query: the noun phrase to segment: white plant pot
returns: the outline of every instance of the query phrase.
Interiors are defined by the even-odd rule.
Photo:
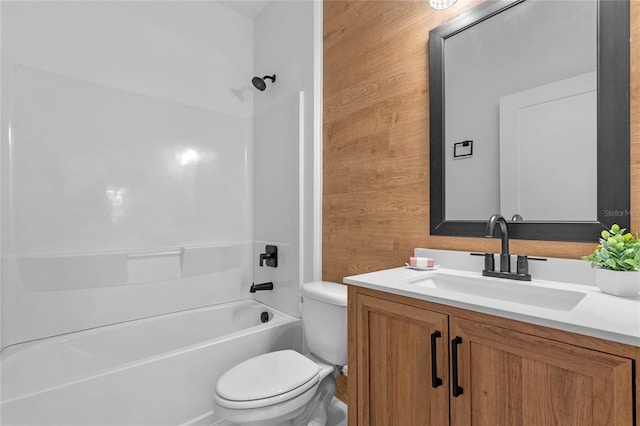
[[[596,283],[602,292],[605,293],[617,296],[630,297],[637,296],[640,291],[640,272],[636,271],[616,271],[598,268],[596,270]]]

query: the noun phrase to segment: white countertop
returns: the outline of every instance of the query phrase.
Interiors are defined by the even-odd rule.
[[[553,281],[536,280],[525,282],[494,278],[482,277],[481,273],[453,269],[441,268],[431,271],[420,271],[403,267],[347,277],[343,278],[345,283],[450,306],[521,321],[640,347],[640,297],[619,297],[603,294],[596,286]],[[485,280],[498,280],[499,283],[517,286],[539,287],[584,293],[585,295],[577,304],[569,309],[556,309],[528,303],[520,303],[440,288],[436,288],[418,284],[423,279],[438,273]]]

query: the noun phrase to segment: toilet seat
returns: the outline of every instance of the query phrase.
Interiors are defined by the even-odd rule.
[[[264,407],[292,399],[302,394],[317,384],[320,376],[320,367],[313,361],[293,350],[284,350],[265,354],[244,361],[232,368],[220,377],[216,386],[215,402],[222,407],[237,409],[247,409]]]

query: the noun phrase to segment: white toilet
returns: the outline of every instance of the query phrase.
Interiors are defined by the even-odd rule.
[[[237,425],[284,426],[325,426],[327,416],[327,408],[334,394],[337,373],[347,362],[347,286],[329,282],[310,282],[301,287],[303,324],[306,342],[311,354],[304,355],[292,350],[283,350],[260,355],[240,363],[233,367],[220,377],[216,386],[214,400],[214,413],[219,417]]]

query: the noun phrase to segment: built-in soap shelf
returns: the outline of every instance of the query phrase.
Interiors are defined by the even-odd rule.
[[[182,256],[184,253],[184,247],[179,247],[181,248],[176,249],[156,251],[145,251],[127,252],[128,257],[129,259],[142,258],[160,257],[171,256]]]
[[[23,284],[27,291],[37,292],[42,291],[74,290],[147,283],[157,281],[173,280],[209,274],[241,267],[247,244],[232,244],[228,245],[210,245],[167,247],[139,250],[123,250],[104,252],[78,253],[51,253],[39,255],[25,255],[16,257]]]

